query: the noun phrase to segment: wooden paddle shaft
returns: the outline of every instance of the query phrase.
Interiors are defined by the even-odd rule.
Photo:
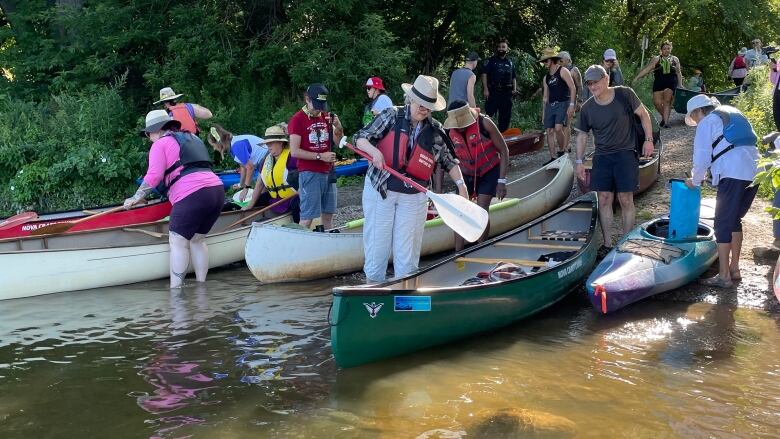
[[[270,209],[279,205],[285,201],[290,200],[299,195],[296,192],[293,196],[279,200],[245,217],[238,220],[224,228],[221,232],[224,232],[234,227],[243,223],[248,220],[252,219]]]
[[[38,229],[31,231],[31,235],[36,236],[46,234],[57,234],[66,232],[76,225],[108,214],[120,211],[125,209],[123,205],[118,206],[77,220],[57,223],[38,228]]]
[[[401,174],[401,173],[390,167],[387,166],[383,169],[400,180],[410,185],[419,191],[423,193],[427,193],[428,189],[424,187],[410,178]],[[370,161],[374,159],[366,152],[359,149],[351,144],[347,142],[346,146],[359,155],[365,158]]]

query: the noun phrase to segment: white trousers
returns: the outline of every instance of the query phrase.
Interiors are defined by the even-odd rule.
[[[370,181],[366,179],[362,196],[362,201],[365,218],[363,233],[365,262],[364,271],[369,283],[385,281],[388,262],[392,252],[395,277],[403,276],[418,268],[427,209],[427,197],[424,193],[409,194],[387,191],[387,198],[383,199],[377,190],[371,186]]]

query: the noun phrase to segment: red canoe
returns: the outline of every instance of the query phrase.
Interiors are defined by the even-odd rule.
[[[126,211],[121,211],[104,215],[94,220],[86,221],[71,228],[69,232],[98,229],[109,227],[123,226],[157,221],[164,218],[170,214],[171,205],[168,201],[162,202],[158,200],[136,207]],[[107,206],[98,208],[50,213],[38,216],[36,220],[13,226],[0,231],[0,239],[29,236],[32,231],[44,226],[79,219],[92,214],[107,210],[116,206]]]
[[[541,149],[544,143],[544,135],[540,132],[529,132],[524,134],[513,131],[513,129],[509,129],[503,133],[503,135],[509,150],[510,156],[528,153]]]

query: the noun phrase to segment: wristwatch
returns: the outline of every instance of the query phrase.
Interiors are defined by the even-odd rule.
[[[244,189],[249,189],[253,187],[250,185],[244,185]]]
[[[575,162],[575,164],[583,164],[583,160],[579,159],[576,159]]]
[[[316,155],[316,160],[321,160],[321,156],[318,152]]]

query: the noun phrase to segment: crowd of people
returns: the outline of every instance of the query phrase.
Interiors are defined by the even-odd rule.
[[[365,83],[367,101],[362,116],[362,128],[353,136],[354,147],[371,157],[363,189],[365,275],[369,282],[384,282],[391,253],[396,278],[418,269],[428,198],[412,182],[428,187],[437,168],[449,174],[458,194],[487,209],[492,199],[505,197],[510,154],[502,133],[509,127],[513,96],[517,94],[517,77],[506,40],[499,40],[494,54],[484,61],[480,74],[486,113],[477,108],[475,94],[479,53],[467,52],[463,65],[450,76],[448,100],[439,93],[439,80],[420,74],[413,83],[401,84],[405,103],[394,106],[381,77],[370,77]],[[600,63],[589,66],[583,73],[573,64],[570,53],[547,48],[538,59],[546,71],[541,83],[543,125],[546,131],[551,161],[568,153],[572,126],[576,133],[575,168],[576,178],[585,179],[584,161],[588,136],[593,135],[594,147],[590,187],[598,193],[605,252],[612,246],[613,201],[615,196],[621,208],[623,233],[631,231],[636,220],[632,194],[638,188],[639,157],[654,155],[651,116],[632,88],[625,86],[615,49],[606,49]],[[267,128],[263,136],[235,135],[216,123],[207,131],[207,142],[218,153],[232,157],[240,169],[240,180],[234,187],[246,209],[268,205],[275,214],[291,213],[296,224],[319,231],[339,232],[332,227],[338,199],[333,169],[337,146],[345,135],[339,116],[330,111],[329,92],[324,84],[312,83],[302,95],[302,106],[289,120]],[[225,195],[222,183],[212,170],[209,152],[199,137],[199,122],[213,117],[211,111],[199,104],[179,102],[181,96],[168,87],[159,90],[162,109],[148,112],[142,134],[151,140],[148,170],[136,193],[124,202],[126,209],[136,204],[154,189],[166,194],[173,206],[169,230],[171,288],[180,287],[191,262],[197,281],[204,281],[208,267],[208,251],[204,239],[222,210]],[[750,144],[751,126],[740,112],[702,94],[688,101],[686,124],[697,127],[690,187],[701,186],[708,168],[718,189],[715,228],[721,262],[718,276],[703,281],[711,286],[730,287],[740,276],[741,221],[756,193],[749,185],[756,172],[755,140]],[[661,126],[668,128],[675,89],[683,83],[681,61],[671,54],[672,42],[665,41],[632,83],[653,72],[653,103],[661,119]],[[765,61],[758,40],[752,52],[742,50],[729,69],[735,80],[746,70]],[[723,115],[745,122],[739,134],[724,128]],[[780,113],[777,65],[772,62],[776,118]],[[700,69],[688,82],[704,91]],[[432,116],[432,112],[447,110],[443,125]],[[456,250],[462,250],[465,241],[456,236]],[[388,172],[388,167],[402,173],[400,178]],[[728,152],[728,159],[717,160]]]

